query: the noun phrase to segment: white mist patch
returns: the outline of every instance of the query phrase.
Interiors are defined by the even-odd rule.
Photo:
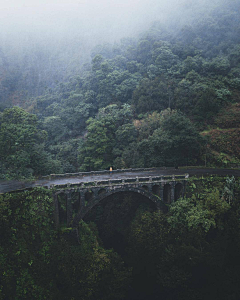
[[[0,27],[1,31],[8,34],[16,32],[17,34],[25,32],[35,34],[50,32],[53,35],[59,35],[64,36],[72,32],[76,32],[83,35],[95,38],[98,36],[105,40],[112,41],[125,36],[136,34],[136,32],[148,27],[153,21],[166,19],[168,15],[175,11],[177,7],[182,6],[182,1],[174,0],[105,0],[98,1],[96,0],[72,0],[68,1],[64,0],[36,0],[32,1],[28,0],[10,0],[0,3],[0,14],[1,22]]]

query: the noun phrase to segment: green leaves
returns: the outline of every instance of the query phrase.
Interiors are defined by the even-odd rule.
[[[197,231],[202,228],[204,232],[208,232],[212,226],[214,229],[216,226],[214,219],[211,219],[211,213],[207,210],[202,209],[201,205],[196,205],[188,199],[184,199],[177,202],[170,208],[170,212],[171,216],[167,219],[172,228],[179,231],[183,234],[186,229],[190,231]]]
[[[38,145],[44,141],[46,137],[46,132],[42,130],[38,130],[37,125],[37,119],[35,115],[30,114],[24,110],[18,107],[13,107],[13,108],[5,110],[2,115],[0,121],[0,155],[3,166],[2,175],[6,178],[28,178],[32,176],[34,172],[35,167],[33,157],[33,153],[37,151],[35,147],[38,143]]]
[[[98,116],[95,119],[91,118],[87,121],[88,125],[87,129],[88,131],[87,136],[85,141],[79,150],[79,162],[82,170],[89,170],[104,169],[108,168],[113,165],[114,156],[114,152],[119,145],[129,132],[130,129],[134,133],[134,128],[128,123],[132,118],[132,111],[129,105],[125,104],[120,108],[116,105],[110,105],[104,108],[100,109]],[[125,129],[127,132],[123,133]]]
[[[172,166],[196,163],[200,156],[200,150],[202,142],[202,138],[198,133],[189,119],[177,111],[166,110],[161,113],[158,122],[159,128],[155,129],[149,138],[140,142],[139,148],[145,157],[146,161],[146,166]],[[150,126],[154,126],[154,124],[149,124]]]
[[[234,190],[236,186],[236,182],[234,176],[230,177],[232,178],[227,177],[226,180],[226,182],[224,188],[222,197],[231,205],[234,200]]]

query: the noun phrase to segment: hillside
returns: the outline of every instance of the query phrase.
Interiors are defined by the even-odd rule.
[[[91,0],[50,0],[20,1],[10,0],[0,4],[0,182],[2,188],[0,200],[0,300],[235,300],[240,298],[240,170],[240,0]],[[160,167],[147,171],[142,168]],[[85,172],[104,169],[104,172]],[[130,168],[140,168],[137,173]],[[77,172],[79,177],[68,174]],[[131,169],[120,172],[116,169]]]
[[[209,143],[207,146],[207,156],[210,164],[222,166],[226,167],[239,165],[240,151],[240,103],[231,104],[222,110],[215,118],[212,129],[203,132],[202,135],[208,139]]]
[[[166,24],[154,23],[148,31],[141,34],[139,38],[124,38],[117,44],[104,44],[93,49],[91,63],[83,64],[77,75],[68,76],[69,80],[54,84],[40,90],[36,93],[22,81],[25,72],[24,65],[19,69],[24,71],[18,77],[14,77],[15,68],[10,72],[10,65],[6,63],[5,74],[11,75],[10,79],[3,75],[0,87],[2,91],[2,105],[9,103],[16,104],[24,109],[2,110],[0,138],[1,151],[2,178],[27,177],[56,172],[74,172],[78,170],[91,170],[113,168],[189,165],[203,165],[207,162],[212,166],[239,162],[239,150],[238,145],[239,127],[237,123],[240,98],[240,5],[236,0],[230,3],[221,3],[212,6],[208,11],[196,13],[195,18],[189,18],[189,23],[178,27],[171,23]],[[25,130],[30,124],[31,114],[38,116],[33,129],[41,133],[41,139]],[[41,79],[48,81],[50,73]],[[34,75],[28,67],[30,76],[34,80]],[[39,86],[32,82],[34,89]],[[1,63],[4,65],[4,55]],[[32,142],[22,142],[30,139]],[[13,131],[12,124],[16,124]],[[20,95],[25,94],[25,99]]]

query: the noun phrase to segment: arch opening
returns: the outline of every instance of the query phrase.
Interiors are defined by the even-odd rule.
[[[149,191],[149,189],[147,185],[143,185],[142,188],[147,191]]]
[[[183,189],[183,185],[181,183],[177,183],[175,187],[174,196],[174,201],[177,201],[182,195]]]
[[[90,189],[90,191],[87,191],[85,194],[85,205],[87,205],[87,203],[91,201],[93,198],[93,193]]]
[[[152,188],[152,192],[156,195],[160,197],[160,186],[158,185],[154,185]]]
[[[140,211],[149,211],[154,212],[157,208],[156,203],[146,196],[142,189],[141,193],[134,191],[118,191],[111,194],[107,194],[106,197],[100,198],[101,200],[92,207],[90,205],[89,209],[82,217],[85,222],[94,222],[97,226],[100,238],[101,238],[106,248],[114,248],[115,251],[122,255],[124,251],[125,247],[127,243],[127,237],[128,229],[132,221],[136,215]]]
[[[166,184],[164,185],[163,194],[163,201],[166,203],[171,203],[171,188],[170,184]]]
[[[98,195],[101,195],[106,194],[106,189],[101,189],[98,191]]]
[[[155,209],[157,208],[157,198],[156,201],[155,201],[147,195],[148,191],[138,190],[130,189],[126,188],[128,189],[120,190],[115,190],[111,193],[108,193],[106,190],[106,197],[101,197],[103,194],[98,195],[100,196],[99,200],[98,202],[96,198],[96,201],[90,205],[89,210],[88,207],[88,203],[86,203],[86,209],[83,215],[79,215],[78,218],[85,218],[85,216],[89,214],[92,209],[95,209],[95,207],[104,205],[105,202],[110,200],[109,199],[109,198],[114,197],[118,197],[118,195],[125,194],[125,193],[129,194],[133,194],[133,195],[142,197],[146,200],[144,201],[147,202]],[[112,205],[115,205],[114,202],[113,200]]]
[[[78,213],[80,209],[80,205],[81,197],[79,192],[73,192],[71,196],[72,210],[72,217],[74,218]]]

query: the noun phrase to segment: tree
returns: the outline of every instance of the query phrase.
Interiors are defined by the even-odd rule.
[[[227,177],[226,180],[226,182],[224,188],[222,197],[227,201],[228,201],[229,204],[233,204],[232,203],[234,199],[234,191],[236,184],[235,178],[233,175],[231,178]]]
[[[132,100],[132,104],[133,104],[137,113],[143,113],[156,111],[160,111],[165,109],[168,108],[169,104],[169,96],[170,96],[168,88],[168,84],[164,78],[156,78],[155,80],[151,80],[147,78],[143,78],[140,84],[135,90],[133,94]]]
[[[27,112],[23,109],[18,107],[13,107],[13,108],[4,110],[0,120],[0,155],[2,167],[2,176],[6,178],[16,178],[29,177],[34,174],[38,174],[38,166],[45,163],[49,158],[41,145],[43,144],[46,139],[47,135],[46,131],[38,129],[38,124],[36,116]]]
[[[162,113],[162,119],[160,125],[147,140],[143,140],[140,144],[139,148],[145,158],[145,166],[172,166],[196,163],[200,156],[200,151],[202,142],[202,138],[196,130],[189,119],[181,113],[176,111],[167,110]]]
[[[126,125],[132,118],[132,111],[130,106],[126,104],[121,107],[123,108],[118,108],[118,106],[114,104],[115,105],[110,105],[104,108],[100,109],[99,113],[95,119],[91,118],[87,121],[87,134],[86,139],[82,145],[79,150],[79,162],[81,170],[88,170],[107,169],[113,164],[114,156],[114,149],[118,148],[118,143],[126,136],[126,132],[134,132],[134,128]]]

